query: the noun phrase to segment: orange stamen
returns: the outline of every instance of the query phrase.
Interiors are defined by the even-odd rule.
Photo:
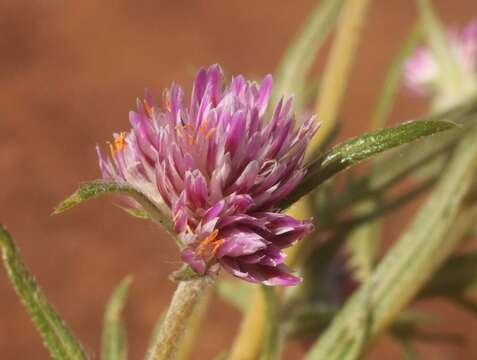
[[[166,92],[165,97],[164,104],[168,112],[169,111],[170,113],[171,109],[171,101],[169,92]]]
[[[114,140],[116,151],[120,151],[124,148],[125,144],[125,138],[126,134],[125,132],[121,132],[119,136]]]
[[[182,210],[178,210],[174,217],[173,218],[174,223],[181,215],[182,214]]]
[[[144,107],[146,114],[149,118],[152,118],[153,109],[152,107],[146,99],[144,99],[143,102]]]
[[[109,147],[112,158],[113,157],[115,156],[116,151],[112,143],[108,142],[107,143],[107,144]]]
[[[220,246],[225,242],[225,239],[220,239],[214,242],[214,246],[211,252],[213,256],[214,255],[215,255]]]
[[[207,247],[210,243],[213,243],[216,238],[218,234],[218,230],[216,228],[211,234],[201,241],[201,242],[197,248],[196,252],[199,256],[203,256]]]

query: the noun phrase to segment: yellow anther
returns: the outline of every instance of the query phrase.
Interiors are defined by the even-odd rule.
[[[186,229],[187,233],[190,235],[194,234],[193,233],[193,232],[190,226],[188,225],[187,224]]]
[[[143,100],[144,109],[146,113],[146,114],[149,118],[153,118],[152,117],[153,110],[152,107],[146,99]]]

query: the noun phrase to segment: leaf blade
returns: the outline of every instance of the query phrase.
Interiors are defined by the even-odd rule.
[[[61,360],[87,360],[87,357],[79,341],[72,335],[65,322],[58,314],[48,302],[46,297],[30,272],[23,263],[13,239],[4,227],[0,225],[0,247],[4,264],[9,278],[16,292],[31,318],[38,332],[43,339],[45,345],[54,359]]]
[[[126,331],[123,320],[121,316],[125,306],[126,299],[132,280],[132,276],[128,276],[123,279],[113,292],[108,302],[103,320],[103,326],[101,350],[101,360],[127,360],[127,346]]]
[[[111,181],[99,180],[95,180],[90,182],[83,184],[71,195],[60,203],[54,210],[53,215],[60,214],[82,203],[106,194],[115,193],[123,194],[132,198],[138,203],[140,204],[144,211],[150,219],[164,227],[168,233],[176,242],[181,249],[184,246],[173,229],[171,218],[162,213],[157,205],[142,193],[126,184],[123,184]],[[145,217],[141,212],[137,213],[132,212],[134,216]]]
[[[428,200],[397,242],[380,263],[370,278],[350,299],[312,349],[304,359],[325,358],[329,360],[338,359],[343,346],[341,340],[346,337],[351,344],[361,341],[357,337],[357,326],[367,326],[359,323],[363,321],[362,303],[369,298],[369,316],[372,320],[370,331],[370,341],[374,338],[391,323],[406,304],[411,300],[457,245],[459,238],[450,239],[445,235],[456,217],[464,196],[470,187],[477,164],[477,128],[473,128],[461,142],[455,152],[446,171]],[[353,327],[349,327],[352,321],[358,322]],[[356,353],[353,358],[357,358],[360,354]]]
[[[448,121],[438,120],[416,120],[396,125],[389,128],[377,130],[349,140],[336,146],[316,160],[307,165],[307,173],[305,177],[298,187],[290,194],[288,198],[279,205],[282,208],[286,208],[319,185],[331,177],[351,166],[356,164],[361,161],[388,150],[436,133],[451,129],[456,125]]]

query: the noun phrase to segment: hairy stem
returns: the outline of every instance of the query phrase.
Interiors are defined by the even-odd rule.
[[[188,330],[190,329],[194,314],[200,306],[201,300],[204,295],[213,284],[215,279],[208,276],[204,276],[193,280],[180,282],[174,294],[170,305],[162,324],[156,340],[149,353],[148,360],[168,360],[177,359],[179,355],[179,345],[185,337]]]

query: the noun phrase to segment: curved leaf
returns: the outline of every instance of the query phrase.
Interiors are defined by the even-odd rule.
[[[13,239],[3,226],[0,225],[0,248],[4,264],[9,278],[16,292],[31,318],[36,328],[53,358],[59,360],[86,360],[87,356],[84,352],[80,343],[70,332],[65,322],[57,313],[49,303],[36,281],[22,261],[19,253]]]
[[[142,193],[127,185],[111,181],[100,180],[96,180],[82,185],[71,195],[60,203],[55,209],[53,214],[59,214],[76,206],[88,200],[110,193],[120,193],[130,197],[140,204],[144,211],[144,213],[140,211],[138,212],[132,211],[133,216],[144,218],[145,214],[153,221],[163,226],[166,230],[175,240],[178,245],[182,248],[182,243],[174,232],[171,219],[160,211],[158,206],[149,199]]]
[[[366,159],[384,151],[409,143],[423,137],[454,128],[455,124],[449,121],[437,120],[416,120],[397,125],[393,127],[384,129],[377,130],[349,140],[336,146],[311,163],[307,167],[307,173],[305,177],[298,187],[280,205],[281,208],[286,208],[319,185],[339,172]]]
[[[109,301],[104,315],[102,336],[101,359],[104,360],[127,360],[127,342],[125,326],[121,316],[124,308],[127,295],[133,278],[129,276],[124,278],[114,291]]]
[[[352,296],[308,354],[304,359],[342,359],[342,352],[352,348],[359,348],[357,352],[352,354],[348,359],[357,359],[372,340],[390,325],[406,305],[419,291],[452,252],[460,239],[445,236],[457,217],[460,206],[471,184],[477,165],[477,129],[473,128],[461,142],[457,148],[443,176],[425,204],[411,223],[379,264],[367,282],[360,287]],[[369,335],[364,343],[359,334],[365,329],[369,329]],[[363,306],[367,304],[367,316],[363,316]]]

